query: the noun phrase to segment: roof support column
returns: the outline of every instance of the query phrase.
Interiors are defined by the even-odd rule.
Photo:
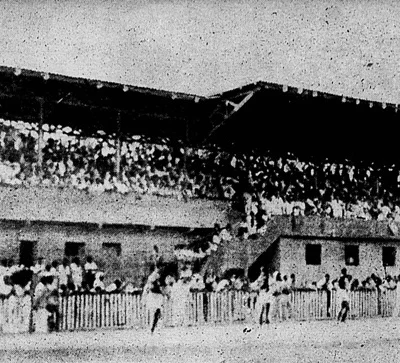
[[[38,141],[37,139],[38,152],[37,157],[38,155],[37,164],[37,170],[39,178],[42,179],[43,177],[43,155],[44,139],[44,135],[43,126],[45,122],[44,117],[44,100],[43,98],[39,98],[39,110],[38,131]]]
[[[187,177],[187,160],[188,152],[189,134],[189,122],[186,118],[185,125],[185,129],[184,154],[183,158],[184,160],[184,171]]]
[[[118,111],[117,116],[117,124],[116,143],[116,155],[115,172],[117,176],[117,177],[120,181],[122,177],[121,170],[121,113],[122,112]]]

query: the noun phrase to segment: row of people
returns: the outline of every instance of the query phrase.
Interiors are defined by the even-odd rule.
[[[56,260],[50,264],[46,264],[43,258],[39,258],[34,266],[28,267],[21,265],[14,264],[12,259],[7,260],[3,259],[0,265],[0,296],[7,297],[19,293],[20,288],[25,293],[29,295],[32,283],[35,283],[43,278],[51,278],[53,286],[60,294],[65,295],[73,293],[89,292],[93,293],[106,292],[121,292],[123,288],[124,291],[133,292],[137,289],[131,284],[127,284],[123,285],[121,280],[117,279],[106,285],[104,279],[105,273],[99,269],[96,263],[91,256],[88,256],[84,265],[82,265],[78,257],[73,258],[71,262],[65,257],[60,265]]]

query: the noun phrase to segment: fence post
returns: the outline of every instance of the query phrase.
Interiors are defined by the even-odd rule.
[[[400,289],[400,285],[398,282],[394,291],[394,303],[393,312],[392,316],[396,318],[398,318],[399,314],[399,307]]]

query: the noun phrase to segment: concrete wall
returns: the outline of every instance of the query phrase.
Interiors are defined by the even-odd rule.
[[[394,275],[400,274],[400,241],[368,239],[361,240],[347,239],[321,239],[323,238],[282,237],[279,242],[280,246],[280,254],[279,258],[281,262],[280,270],[284,274],[295,273],[298,277],[298,281],[317,281],[327,273],[334,277],[339,277],[341,268],[346,267],[349,273],[354,277],[362,280],[373,273],[377,273],[381,276],[384,276],[385,272],[382,262],[382,246],[391,246],[396,248],[396,265],[393,267],[387,267],[387,273]],[[321,265],[306,265],[306,244],[321,244]],[[359,266],[346,266],[345,261],[345,245],[359,245]]]
[[[229,212],[227,203],[208,200],[191,200],[187,202],[172,198],[152,196],[139,196],[132,193],[125,195],[117,193],[104,193],[100,195],[93,195],[86,192],[71,188],[59,188],[39,186],[35,187],[20,187],[0,186],[0,219],[13,220],[79,222],[105,224],[127,224],[165,226],[174,226],[196,228],[211,228],[217,221],[223,225],[227,225]]]
[[[36,242],[36,256],[43,256],[47,263],[57,260],[61,261],[64,256],[65,242],[85,243],[85,255],[92,255],[100,267],[106,271],[109,281],[121,276],[138,284],[143,276],[147,274],[152,254],[153,246],[157,244],[163,257],[167,261],[173,260],[174,245],[187,242],[195,236],[189,237],[183,232],[161,229],[149,230],[140,232],[133,228],[106,228],[100,229],[95,226],[71,226],[58,224],[52,225],[43,223],[27,226],[20,223],[0,222],[0,258],[12,258],[15,262],[19,262],[19,251],[20,241],[29,241]],[[122,252],[120,257],[107,255],[103,249],[103,243],[120,243]]]

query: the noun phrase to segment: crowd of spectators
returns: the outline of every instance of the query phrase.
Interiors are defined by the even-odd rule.
[[[229,223],[225,227],[221,227],[219,223],[215,223],[213,231],[211,236],[204,239],[200,239],[196,240],[188,245],[177,245],[175,249],[175,257],[180,261],[187,261],[189,262],[199,260],[203,260],[214,252],[218,250],[218,248],[223,242],[227,242],[233,239],[234,232],[232,227]]]
[[[291,290],[301,289],[302,290],[316,291],[323,290],[328,291],[337,290],[338,288],[339,277],[332,278],[329,274],[326,274],[316,281],[309,281],[307,280],[297,281],[295,274],[287,275],[281,275],[281,273],[277,271],[267,277],[262,268],[259,277],[251,284],[251,291],[259,291],[265,281],[276,283],[278,280],[282,285]],[[352,291],[362,290],[373,291],[378,291],[393,290],[397,288],[397,284],[400,283],[400,275],[396,276],[392,276],[388,274],[384,277],[379,277],[378,273],[373,273],[367,276],[363,279],[357,278],[349,274],[346,275],[349,282],[349,290]]]
[[[90,137],[82,135],[81,132],[67,127],[43,125],[42,156],[42,169],[40,173],[38,162],[38,143],[39,135],[38,126],[31,123],[0,120],[0,182],[11,185],[35,185],[39,184],[63,187],[73,187],[95,194],[114,191],[124,194],[131,192],[139,194],[151,194],[181,198],[200,197],[215,198],[219,195],[214,189],[216,174],[212,175],[204,164],[210,159],[203,150],[184,149],[182,145],[167,143],[163,140],[156,143],[143,138],[126,136],[120,141],[100,131],[95,135]]]
[[[328,217],[388,220],[400,221],[400,192],[400,166],[363,162],[302,159],[292,154],[235,154],[214,150],[193,149],[163,141],[151,141],[142,137],[126,136],[119,141],[101,131],[90,137],[68,127],[43,126],[42,156],[42,169],[38,165],[38,126],[31,123],[0,120],[0,183],[15,185],[34,185],[39,184],[75,188],[96,194],[108,192],[151,194],[181,198],[198,198],[221,199],[232,201],[244,213],[250,233],[261,229],[271,215],[289,215],[293,213]]]
[[[207,273],[203,276],[197,271],[193,273],[191,267],[185,267],[178,276],[172,275],[168,275],[165,279],[165,285],[173,284],[180,278],[186,279],[192,292],[199,292],[203,291],[210,292],[239,291],[259,293],[265,283],[270,284],[274,284],[277,295],[285,290],[290,292],[294,290],[311,291],[330,291],[338,289],[338,285],[339,277],[332,278],[329,274],[326,274],[316,281],[297,281],[295,274],[290,274],[284,275],[277,271],[267,276],[262,269],[256,281],[251,281],[244,275],[242,271],[228,271],[221,277],[211,273]],[[379,277],[375,272],[363,279],[356,278],[347,274],[350,284],[349,289],[352,291],[362,290],[367,291],[379,291],[394,290],[400,282],[400,275],[396,276],[387,275],[383,278]]]
[[[105,273],[99,269],[96,263],[89,255],[83,265],[78,257],[74,257],[70,262],[68,258],[63,259],[62,264],[55,260],[50,264],[46,263],[43,258],[39,258],[34,266],[28,267],[23,265],[15,264],[12,259],[7,260],[3,259],[0,266],[0,297],[7,298],[13,295],[17,296],[30,295],[32,286],[35,288],[40,283],[45,286],[51,291],[56,291],[59,296],[67,295],[75,293],[99,293],[103,292],[112,293],[121,292],[122,290],[131,292],[135,291],[133,285],[129,284],[123,284],[122,280],[118,279],[107,285],[104,282]]]

